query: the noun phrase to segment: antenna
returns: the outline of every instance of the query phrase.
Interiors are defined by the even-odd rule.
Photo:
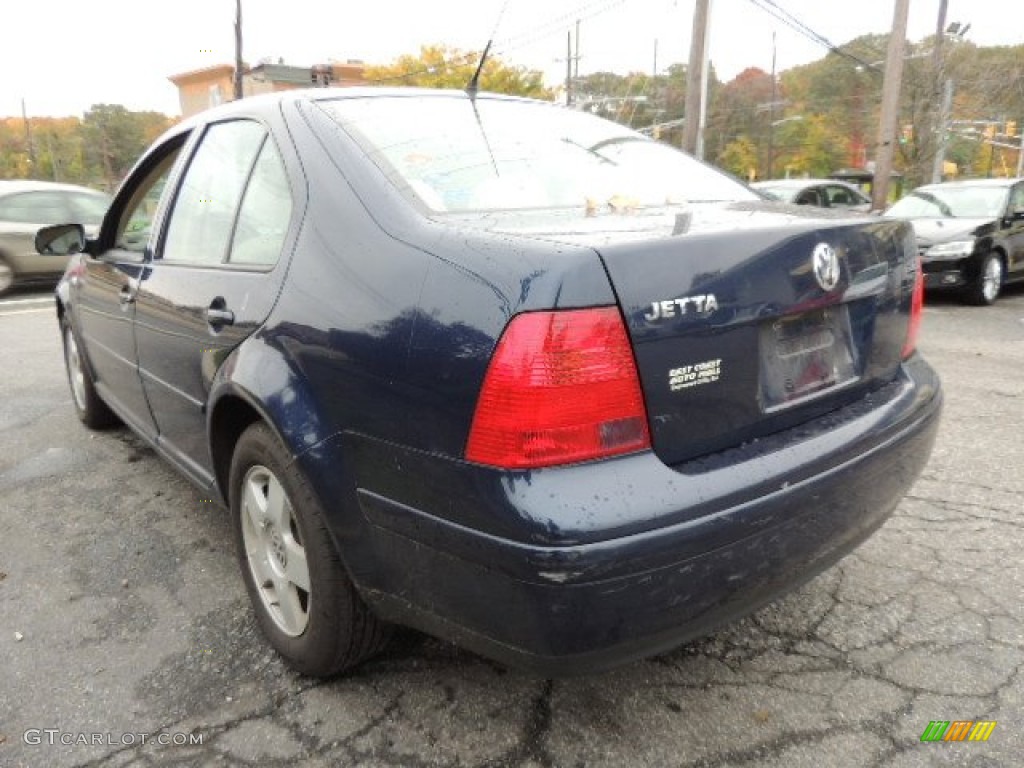
[[[493,40],[488,40],[484,49],[477,67],[472,77],[465,90],[471,98],[475,97],[478,90],[478,81],[492,44]]]
[[[504,0],[500,10],[490,37],[484,49],[477,67],[465,90],[471,99],[475,98],[479,84],[479,78],[491,48],[492,44],[510,0]]]

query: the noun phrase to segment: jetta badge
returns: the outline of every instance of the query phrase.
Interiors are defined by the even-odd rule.
[[[833,290],[839,282],[840,272],[839,260],[835,251],[829,244],[822,242],[815,247],[812,256],[812,264],[815,277],[820,287],[827,292]]]

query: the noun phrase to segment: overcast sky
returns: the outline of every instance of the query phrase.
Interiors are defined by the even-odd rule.
[[[502,15],[495,39],[496,51],[509,63],[543,70],[552,85],[565,75],[566,32],[580,19],[580,75],[599,70],[651,72],[657,38],[659,68],[687,60],[695,0],[419,0],[358,1],[318,0],[243,0],[246,61],[253,63],[266,56],[297,65],[354,58],[384,64],[399,54],[418,51],[420,44],[443,43],[466,49],[481,49]],[[166,79],[169,75],[233,60],[234,0],[5,0],[1,14],[4,32],[0,46],[0,116],[20,114],[23,98],[30,116],[80,115],[94,103],[120,103],[131,109],[148,109],[179,115],[176,88]],[[778,70],[818,59],[827,51],[774,19],[748,0],[713,0],[710,55],[720,77],[726,81],[748,66],[771,68],[772,32],[777,32]],[[891,29],[894,0],[774,0],[814,30],[838,45],[865,33],[883,33]],[[967,38],[979,45],[1014,45],[1024,43],[1024,2],[1020,0],[949,0],[948,19],[972,23]],[[940,0],[911,0],[909,39],[916,41],[934,32]]]

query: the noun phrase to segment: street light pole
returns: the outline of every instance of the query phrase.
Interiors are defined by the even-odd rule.
[[[946,79],[939,115],[936,140],[937,144],[933,167],[931,182],[936,184],[942,181],[948,137],[948,123],[950,119],[954,87],[952,79]]]
[[[876,149],[875,171],[872,186],[872,210],[884,210],[887,204],[889,183],[893,165],[893,159],[903,65],[903,58],[909,9],[909,0],[896,0],[892,30],[889,40],[883,86],[883,93]]]
[[[235,68],[233,82],[233,94],[234,100],[239,100],[243,98],[242,45],[242,11],[241,0],[235,0],[236,8],[236,15],[234,28],[235,42]]]

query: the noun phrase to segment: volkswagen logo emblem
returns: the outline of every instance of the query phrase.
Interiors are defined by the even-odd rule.
[[[828,243],[819,243],[814,249],[812,256],[812,264],[814,275],[820,287],[827,292],[833,290],[839,282],[840,273],[839,260],[835,251]]]

